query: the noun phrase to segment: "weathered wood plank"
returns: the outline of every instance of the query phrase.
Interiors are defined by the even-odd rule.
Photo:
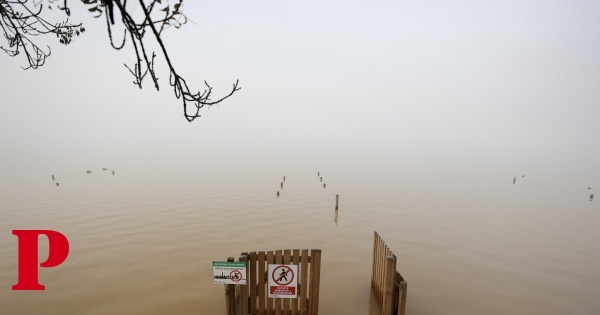
[[[274,315],[274,299],[272,298],[268,298],[268,293],[267,295],[267,301],[266,305],[267,311],[267,315]],[[274,252],[272,251],[268,251],[267,254],[267,267],[268,265],[269,264],[273,264],[275,263]],[[264,277],[267,282],[266,288],[264,289],[268,290],[268,277],[271,275],[268,275],[268,267],[265,273]]]
[[[374,230],[373,250],[372,261],[372,267],[371,286],[373,288],[375,288],[376,273],[377,263],[377,257],[376,252],[378,235],[376,230],[375,232]]]
[[[265,252],[261,250],[258,254],[258,264],[257,268],[258,274],[258,288],[257,286],[258,294],[258,315],[266,315],[266,299],[265,292],[266,294],[265,273]]]
[[[299,305],[298,301],[300,297],[299,291],[298,293],[298,298],[292,300],[291,305],[291,315],[299,315],[298,306]],[[297,265],[299,265],[300,261],[300,251],[299,249],[295,249],[293,250],[292,259],[292,264]],[[298,279],[298,285],[300,285],[300,274],[297,275]],[[300,268],[298,268],[299,273],[300,272]]]
[[[282,299],[282,314],[287,315],[291,314],[290,313],[290,307],[291,299],[287,298],[286,299]],[[283,259],[283,264],[287,265],[291,264],[291,251],[290,249],[286,249],[283,253],[284,254]],[[299,275],[294,275],[295,278]]]
[[[235,315],[235,285],[231,284],[225,284],[226,296],[226,313],[229,315]],[[227,258],[227,262],[233,262],[236,260],[232,257]]]
[[[274,307],[275,315],[281,315],[282,309],[282,299],[280,298],[274,298]],[[276,250],[275,255],[275,259],[274,263],[277,264],[282,264],[283,262],[283,257],[282,250]],[[268,276],[271,277],[271,275]]]
[[[308,260],[309,262],[308,255],[308,249],[303,249],[301,252],[301,276],[299,280],[301,281],[300,288],[300,315],[307,315],[308,313]]]
[[[321,256],[321,249],[312,249],[311,252],[312,262],[310,268],[311,269],[310,273],[310,284],[309,295],[310,293],[309,301],[310,307],[309,311],[309,315],[318,315],[319,297],[320,278]]]
[[[246,284],[244,285],[238,285],[237,289],[239,292],[239,302],[240,310],[239,315],[248,315],[249,311],[249,307],[248,302],[249,304],[248,291],[249,287],[248,276],[248,254],[243,252],[239,259],[239,261],[245,263],[246,265]]]
[[[384,284],[384,294],[382,307],[384,315],[392,315],[393,301],[394,284],[395,274],[395,260],[393,256],[388,256],[386,260],[386,266],[384,280],[383,278]]]
[[[258,294],[257,287],[257,270],[256,272],[257,257],[256,252],[250,252],[249,255],[249,264],[248,277],[247,281],[249,285],[249,310],[252,315],[258,314],[257,309],[257,298]]]

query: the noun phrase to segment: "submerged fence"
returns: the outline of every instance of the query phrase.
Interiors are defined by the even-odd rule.
[[[374,235],[373,255],[371,287],[379,305],[377,313],[384,315],[404,315],[405,313],[407,290],[407,283],[396,269],[396,265],[397,257],[389,248],[375,230]]]
[[[263,251],[243,253],[239,258],[239,262],[245,262],[247,267],[247,285],[226,285],[226,306],[228,315],[318,315],[321,257],[321,250],[317,249],[310,250],[306,249],[301,250],[297,249],[289,250]],[[269,298],[267,289],[268,269],[268,264],[275,264],[298,265],[298,279],[298,298]],[[234,261],[234,257],[227,260]]]
[[[321,249],[287,250],[261,251],[240,254],[239,261],[244,263],[246,267],[246,284],[225,284],[227,315],[318,315],[321,265]],[[371,282],[372,292],[371,304],[369,310],[369,315],[405,315],[407,292],[407,283],[400,273],[396,270],[397,257],[385,243],[379,234],[375,230],[374,235],[372,270]],[[275,271],[269,274],[269,264],[285,265],[292,269],[297,267],[296,271],[291,273],[297,278],[296,296],[291,298],[269,297],[269,277],[275,276]],[[231,257],[227,260],[232,262],[236,259]]]

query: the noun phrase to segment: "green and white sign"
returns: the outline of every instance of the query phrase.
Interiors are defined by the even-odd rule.
[[[214,283],[223,284],[246,284],[246,262],[221,262],[213,261],[213,277]]]

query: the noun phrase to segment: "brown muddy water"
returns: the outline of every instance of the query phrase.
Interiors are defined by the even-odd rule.
[[[538,173],[520,173],[480,168],[476,173],[463,168],[405,167],[367,169],[270,168],[236,169],[201,167],[187,173],[166,167],[159,170],[117,169],[115,175],[96,166],[89,175],[83,168],[27,175],[26,179],[6,175],[0,183],[0,314],[225,314],[223,285],[212,284],[211,263],[246,251],[297,248],[318,248],[322,250],[320,314],[368,314],[373,230],[378,231],[398,257],[398,269],[408,282],[407,314],[600,314],[600,200],[589,201],[589,183],[576,177]],[[67,235],[71,246],[69,257],[60,267],[40,270],[40,282],[46,285],[46,291],[10,291],[17,278],[17,238],[10,233],[15,229],[53,229]],[[340,194],[339,214],[335,223],[335,194]],[[41,239],[42,252],[39,259],[46,257],[45,239]],[[279,185],[285,174],[286,181],[282,190]],[[59,187],[50,178],[54,174]],[[317,175],[320,171],[325,187]]]

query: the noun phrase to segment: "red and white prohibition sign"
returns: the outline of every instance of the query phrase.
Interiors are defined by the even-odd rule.
[[[268,267],[268,288],[269,286],[268,297],[273,298],[297,298],[297,281],[298,265],[269,264]]]
[[[233,270],[230,274],[230,280],[234,281],[235,282],[240,282],[238,281],[242,280],[242,273],[238,270]]]
[[[272,275],[274,282],[278,285],[284,286],[290,284],[293,280],[295,276],[294,272],[292,270],[289,266],[285,265],[280,265],[273,270]]]

